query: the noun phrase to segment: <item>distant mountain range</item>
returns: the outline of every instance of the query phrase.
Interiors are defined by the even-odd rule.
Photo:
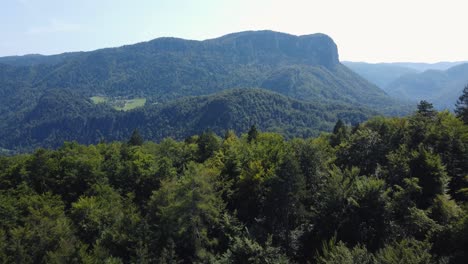
[[[408,62],[402,62],[388,63],[397,66],[404,67],[416,70],[420,72],[426,71],[429,70],[437,70],[444,71],[449,69],[450,68],[461,64],[468,63],[468,61],[457,61],[453,62],[446,62],[428,63]]]
[[[433,103],[438,109],[453,109],[458,98],[462,93],[463,88],[468,84],[468,63],[452,67],[445,71],[435,70],[428,70],[421,73],[404,75],[395,80],[386,87],[386,91],[391,95],[395,97],[409,99],[417,101],[422,100],[426,100]]]
[[[376,84],[379,88],[385,89],[388,84],[400,77],[406,74],[413,73],[418,73],[419,71],[413,68],[408,67],[404,66],[400,66],[392,63],[378,63],[374,64],[362,62],[354,62],[344,61],[343,64],[363,77],[372,83]]]
[[[132,127],[139,127],[148,139],[159,139],[163,136],[183,137],[204,129],[213,129],[220,132],[229,129],[240,130],[257,123],[266,130],[287,131],[287,135],[300,135],[329,130],[339,116],[350,122],[358,122],[378,113],[399,115],[411,112],[414,106],[393,98],[340,63],[336,45],[331,38],[323,34],[297,36],[271,31],[246,31],[204,41],[185,40],[174,38],[161,38],[138,44],[86,52],[78,52],[49,56],[35,55],[6,57],[0,58],[0,133],[0,148],[25,148],[32,145],[56,146],[64,139],[92,143],[102,138],[119,139],[127,137]],[[215,99],[208,98],[225,98],[224,103],[228,108],[221,108],[227,116],[241,113],[242,120],[210,123],[199,117],[206,111],[215,111],[211,114],[216,117],[220,110],[215,107],[199,108],[195,106]],[[105,103],[96,105],[90,101],[90,97],[99,98],[108,98],[104,101],[122,102],[132,98],[146,99],[146,107],[128,112],[118,112]],[[112,129],[91,126],[93,120],[101,119],[112,124]],[[183,115],[178,115],[178,107],[191,110]],[[251,95],[243,89],[258,88]],[[247,96],[257,98],[258,102],[246,100]],[[159,132],[154,132],[149,126],[157,128]],[[130,124],[143,119],[144,123]]]
[[[443,62],[431,64],[423,63],[380,63],[374,64],[358,62],[344,62],[342,63],[369,81],[377,85],[394,98],[398,98],[415,102],[422,100],[426,100],[432,103],[439,109],[453,109],[456,101],[460,95],[465,85],[468,84],[468,62],[463,61],[457,62]]]

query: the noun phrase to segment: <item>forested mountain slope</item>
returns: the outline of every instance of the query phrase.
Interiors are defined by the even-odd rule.
[[[350,124],[359,123],[378,113],[365,108],[353,107],[343,103],[325,104],[321,102],[308,102],[295,100],[279,94],[261,89],[232,89],[224,92],[206,96],[184,98],[165,104],[153,105],[127,112],[114,110],[103,104],[95,105],[85,98],[81,97],[72,91],[60,90],[51,90],[39,99],[39,103],[32,110],[25,113],[0,132],[0,146],[7,149],[30,149],[36,146],[58,147],[65,141],[76,140],[84,144],[96,143],[102,140],[121,140],[127,138],[134,129],[139,129],[145,138],[158,141],[166,137],[182,139],[194,134],[209,130],[213,131],[220,135],[229,130],[239,132],[247,130],[251,125],[255,124],[264,131],[276,131],[288,136],[299,136],[304,137],[316,135],[321,131],[330,131],[337,119],[341,119]]]
[[[386,91],[388,85],[397,79],[407,74],[415,74],[430,70],[445,71],[453,67],[466,63],[466,61],[447,62],[429,63],[394,62],[392,63],[372,63],[360,62],[342,61],[343,64],[369,81]]]
[[[463,89],[468,82],[468,63],[455,66],[445,71],[431,70],[416,74],[409,74],[401,77],[389,84],[386,90],[389,94],[396,97],[408,99],[414,101],[425,100],[433,102],[436,107],[440,109],[453,109],[456,101],[461,94]]]
[[[266,81],[274,77],[279,72],[286,71],[290,67],[301,67],[305,73],[310,72],[316,76],[307,85],[311,90],[307,92],[307,98],[300,98],[303,94],[294,92],[294,85],[286,92],[290,97],[302,99],[316,99],[345,100],[353,103],[377,107],[399,109],[398,102],[390,98],[378,88],[347,69],[339,63],[337,48],[332,39],[322,34],[298,36],[269,31],[247,31],[228,35],[214,39],[202,41],[196,41],[173,38],[161,38],[138,44],[86,52],[41,57],[34,56],[3,59],[4,64],[0,69],[0,91],[11,91],[6,97],[2,97],[1,103],[8,104],[10,109],[16,106],[8,103],[12,97],[26,95],[31,98],[31,106],[49,88],[66,88],[88,97],[99,95],[114,97],[146,97],[149,103],[159,103],[187,96],[204,95],[232,88],[262,87],[278,91],[286,88],[275,85],[261,85]],[[0,109],[2,115],[6,109]]]
[[[436,107],[440,109],[453,109],[457,98],[460,96],[463,88],[468,82],[468,64],[461,61],[459,62],[443,62],[434,64],[416,63],[381,63],[373,64],[369,63],[347,62],[342,63],[371,82],[376,84],[392,97],[415,102],[422,100],[433,102]]]
[[[413,73],[419,73],[420,71],[409,67],[401,66],[396,64],[390,63],[374,63],[356,62],[344,61],[343,64],[370,82],[375,84],[379,87],[385,91],[388,84],[400,77],[406,74]]]
[[[400,102],[340,64],[336,45],[331,38],[323,34],[297,36],[269,31],[246,31],[204,41],[197,41],[172,38],[161,38],[137,44],[88,52],[78,52],[49,56],[34,55],[0,58],[0,147],[11,149],[23,149],[34,146],[57,146],[64,140],[77,140],[82,143],[94,143],[101,139],[110,140],[125,138],[136,126],[151,139],[157,140],[167,136],[179,138],[211,128],[219,133],[228,129],[242,131],[254,123],[268,131],[281,131],[287,135],[304,136],[315,135],[320,131],[328,131],[339,116],[347,116],[346,120],[351,123],[359,122],[376,113],[392,115],[403,115],[412,110],[412,105]],[[117,109],[126,109],[125,102],[137,99],[144,108],[126,113],[113,110],[111,106]],[[257,90],[251,94],[259,103],[245,97],[246,91],[224,92],[228,90],[261,88],[281,94],[289,98]],[[211,97],[194,99],[189,97],[211,95]],[[90,98],[103,104],[94,105],[90,103]],[[185,108],[191,110],[186,114],[180,114]],[[278,100],[284,102],[279,105],[273,103]],[[209,121],[205,121],[209,115],[213,115]],[[220,106],[214,106],[217,99]]]
[[[461,64],[468,63],[468,61],[441,61],[443,62],[429,63],[408,62],[400,62],[390,63],[397,66],[398,66],[410,68],[421,72],[429,70],[439,70],[444,71]]]

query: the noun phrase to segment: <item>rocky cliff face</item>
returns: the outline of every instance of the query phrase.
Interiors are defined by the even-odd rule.
[[[286,62],[293,64],[298,64],[319,65],[327,67],[332,67],[339,64],[339,60],[337,47],[333,40],[328,36],[324,34],[315,34],[299,36],[270,31],[248,31],[244,32],[230,34],[217,39],[204,41],[207,43],[213,43],[223,47],[227,52],[236,53],[240,56],[245,56],[249,62],[263,62],[274,63],[276,58],[277,61]]]

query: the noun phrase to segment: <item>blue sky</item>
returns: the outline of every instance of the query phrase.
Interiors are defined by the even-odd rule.
[[[338,45],[341,59],[367,62],[416,61],[428,62],[468,60],[468,35],[466,31],[468,5],[465,0],[394,0],[390,1],[376,0],[238,0],[232,1],[214,0],[37,0],[0,0],[0,56],[31,54],[31,53],[54,54],[70,51],[84,51],[135,43],[165,36],[170,36],[200,40],[211,38],[238,31],[268,29],[299,35],[320,32],[330,35]]]

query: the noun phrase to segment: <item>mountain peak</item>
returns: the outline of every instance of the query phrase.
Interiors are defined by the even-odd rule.
[[[21,56],[0,57],[0,63],[21,66],[29,66],[41,64],[54,64],[62,62],[67,59],[71,59],[77,57],[81,54],[85,56],[92,54],[103,53],[109,53],[132,52],[141,53],[142,51],[152,53],[151,55],[168,53],[166,52],[187,54],[190,53],[208,53],[212,56],[218,53],[218,57],[230,56],[236,59],[237,62],[248,64],[252,63],[273,64],[300,64],[318,66],[323,66],[330,69],[339,64],[339,59],[337,47],[332,38],[325,34],[321,33],[311,34],[298,36],[290,34],[268,30],[262,30],[258,31],[244,31],[225,35],[217,38],[200,41],[171,37],[161,37],[145,42],[114,48],[106,48],[88,52],[71,52],[48,56],[37,54],[32,54]]]
[[[333,67],[339,63],[339,59],[337,47],[332,38],[325,34],[319,33],[299,36],[267,30],[259,31],[246,31],[233,33],[213,39],[206,40],[203,42],[214,43],[228,47],[233,50],[247,52],[252,56],[261,55],[265,53],[276,54],[283,57],[288,57],[292,59],[298,60],[305,64],[314,65],[321,65],[329,68]]]

